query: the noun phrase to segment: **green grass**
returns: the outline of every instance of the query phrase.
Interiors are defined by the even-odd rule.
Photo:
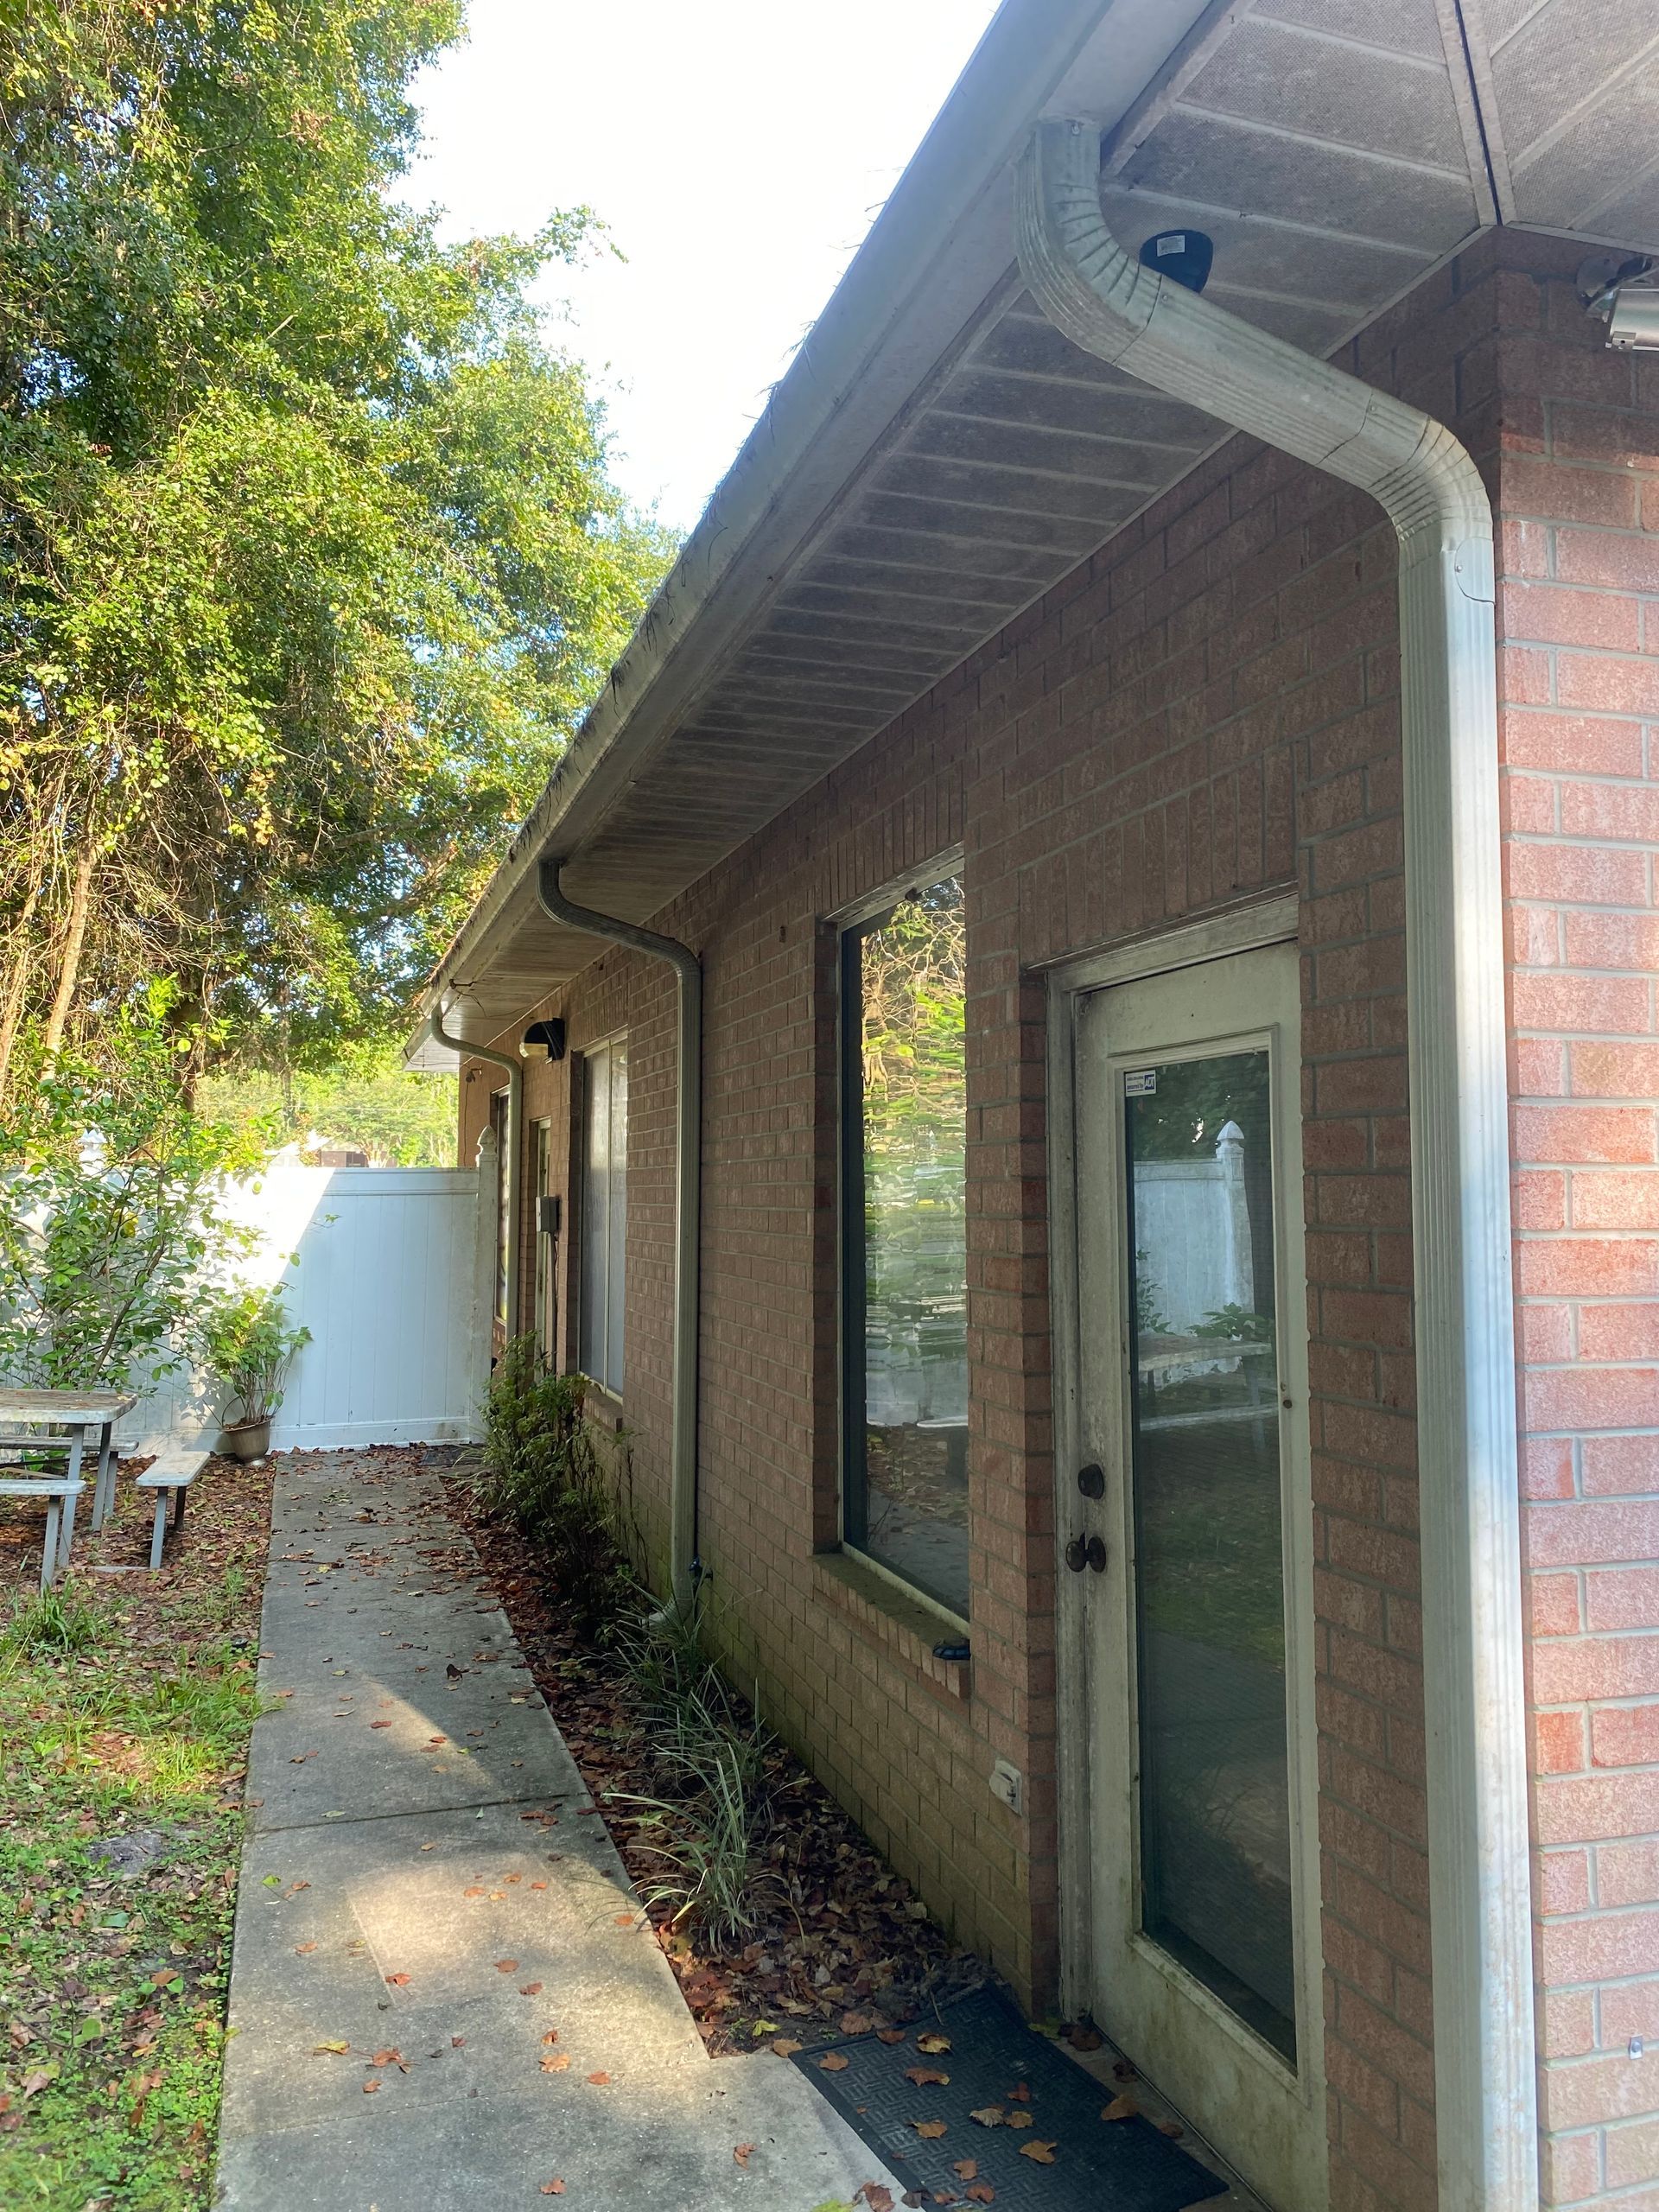
[[[140,1577],[71,1584],[46,1600],[22,1602],[0,1628],[0,1891],[10,1907],[0,1934],[0,2190],[3,2212],[199,2212],[211,2202],[230,1938],[242,1827],[240,1778],[257,1700],[248,1560],[226,1567],[224,1532],[203,1526],[195,1554],[164,1584]],[[143,1830],[163,1835],[165,1853],[126,1880],[92,1853],[94,1841]],[[240,1558],[251,1547],[229,1531]]]

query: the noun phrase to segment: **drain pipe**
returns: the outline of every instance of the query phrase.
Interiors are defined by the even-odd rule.
[[[523,1066],[518,1059],[489,1047],[470,1043],[449,1033],[442,1025],[448,1007],[442,1000],[429,1020],[433,1038],[461,1054],[505,1069],[508,1075],[508,1104],[505,1135],[507,1226],[506,1249],[506,1333],[509,1342],[519,1334],[522,1187],[522,1143]]]
[[[697,1549],[697,1455],[700,1221],[702,1186],[702,968],[696,955],[678,940],[572,903],[559,887],[563,861],[543,858],[537,866],[537,890],[541,905],[550,918],[573,929],[624,945],[669,963],[677,977],[677,1135],[671,1497],[671,1605],[681,1616],[690,1616],[702,1572]]]
[[[1500,873],[1492,518],[1484,484],[1466,452],[1447,428],[1144,268],[1112,238],[1102,213],[1098,126],[1065,119],[1040,124],[1018,167],[1015,226],[1023,277],[1044,311],[1076,343],[1150,385],[1375,495],[1398,532],[1407,907],[1408,999],[1435,2075],[1440,2212],[1529,2212],[1538,2202],[1536,2130]]]

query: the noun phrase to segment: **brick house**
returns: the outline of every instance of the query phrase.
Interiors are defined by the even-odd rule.
[[[766,1710],[945,1922],[1040,2009],[1088,2010],[1272,2206],[1659,2209],[1659,365],[1641,346],[1643,255],[1659,251],[1659,21],[1626,0],[1007,0],[431,985],[413,1064],[461,1066],[461,1158],[493,1124],[502,1162],[502,1328],[532,1329],[628,1433],[633,1508],[660,1585],[717,1593],[711,1616]]]

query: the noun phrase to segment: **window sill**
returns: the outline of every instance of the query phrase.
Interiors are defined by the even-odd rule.
[[[621,1433],[625,1425],[625,1408],[622,1400],[607,1387],[586,1377],[586,1388],[583,1399],[583,1408],[587,1417],[597,1426],[613,1433]]]
[[[972,1661],[944,1661],[934,1656],[935,1643],[967,1640],[967,1625],[942,1605],[906,1586],[855,1553],[836,1548],[814,1554],[813,1567],[817,1595],[849,1620],[860,1635],[902,1663],[944,1702],[952,1706],[966,1705],[972,1696]]]

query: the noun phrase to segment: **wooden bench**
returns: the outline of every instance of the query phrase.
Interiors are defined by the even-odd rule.
[[[175,1501],[174,1528],[182,1524],[187,1491],[212,1454],[203,1446],[173,1445],[158,1448],[152,1465],[137,1478],[136,1488],[155,1493],[155,1513],[149,1562],[151,1571],[160,1568],[168,1524],[168,1499]]]
[[[72,1476],[7,1474],[0,1468],[0,1496],[42,1498],[47,1506],[47,1526],[42,1552],[41,1588],[44,1594],[68,1561],[73,1542],[76,1502],[86,1485]]]

